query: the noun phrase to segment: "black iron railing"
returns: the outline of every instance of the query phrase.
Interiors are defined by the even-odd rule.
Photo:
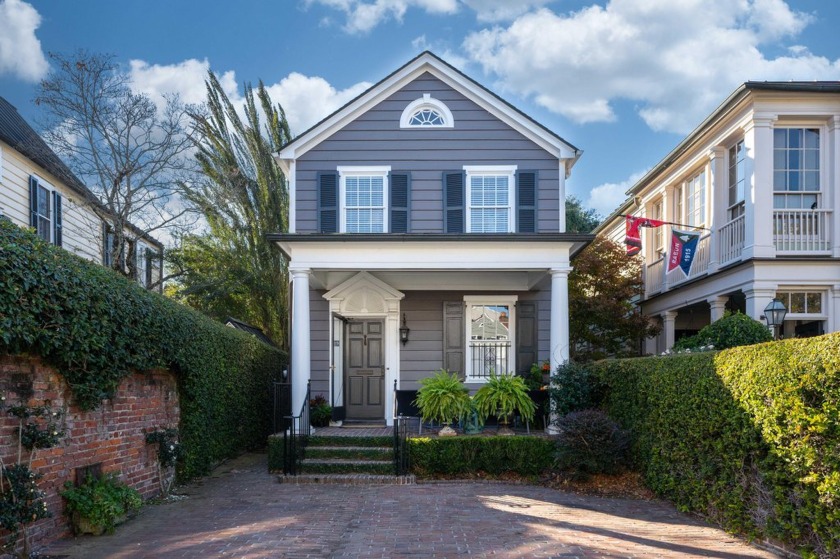
[[[283,471],[285,475],[299,475],[301,465],[310,433],[310,410],[309,406],[310,394],[310,384],[308,381],[305,398],[298,416],[288,416],[284,418],[287,422],[288,426],[284,431]]]
[[[498,375],[507,373],[510,368],[510,341],[504,340],[469,340],[470,352],[469,351],[470,364],[470,378],[489,378],[493,373]]]
[[[408,475],[410,467],[410,455],[408,441],[408,418],[401,415],[394,418],[394,425],[393,429],[394,439],[394,471],[395,475],[399,476]]]
[[[292,415],[291,394],[291,384],[288,382],[274,382],[272,388],[273,409],[272,424],[272,433],[279,433],[284,432],[289,426],[287,418]]]

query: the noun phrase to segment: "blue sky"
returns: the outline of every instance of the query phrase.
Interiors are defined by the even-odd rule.
[[[836,30],[840,24],[840,3],[824,0],[297,0],[182,1],[0,0],[0,94],[13,103],[30,122],[38,122],[38,108],[32,104],[39,80],[49,69],[46,52],[70,52],[79,48],[115,55],[131,76],[135,88],[155,98],[176,91],[187,102],[201,102],[204,91],[203,80],[208,68],[220,75],[231,98],[240,97],[242,82],[265,81],[274,100],[283,104],[295,133],[303,130],[424,50],[431,50],[585,151],[568,182],[569,192],[604,214],[610,213],[636,179],[654,165],[733,90],[746,80],[840,80],[840,45]]]

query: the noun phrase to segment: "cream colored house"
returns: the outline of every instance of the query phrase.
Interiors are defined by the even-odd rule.
[[[0,214],[21,227],[32,227],[40,237],[83,258],[110,266],[107,247],[111,237],[105,216],[109,213],[92,193],[70,170],[21,116],[13,106],[0,96]],[[138,230],[132,230],[131,237],[136,238],[129,256],[136,259],[135,266],[137,281],[145,287],[153,286],[160,290],[161,259],[163,247],[159,242]]]
[[[840,156],[840,82],[747,82],[735,91],[680,144],[628,191],[629,198],[595,232],[622,243],[625,231],[624,213],[705,228],[688,278],[680,270],[665,274],[665,257],[670,237],[670,226],[642,230],[645,292],[640,304],[642,312],[663,324],[661,335],[647,342],[647,353],[666,351],[680,336],[691,334],[722,316],[726,309],[739,310],[761,320],[764,308],[777,296],[789,310],[780,333],[786,337],[816,335],[840,330]]]

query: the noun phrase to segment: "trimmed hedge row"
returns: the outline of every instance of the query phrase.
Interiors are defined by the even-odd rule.
[[[680,509],[702,512],[728,528],[751,536],[772,537],[815,551],[822,556],[836,556],[840,539],[840,334],[735,348],[715,353],[604,361],[592,365],[593,371],[606,388],[604,404],[610,415],[635,433],[634,457],[652,490],[675,502]]]
[[[35,354],[57,369],[67,381],[77,404],[84,409],[95,409],[103,400],[113,396],[122,379],[132,371],[165,368],[177,375],[181,413],[180,438],[186,453],[179,467],[179,478],[186,479],[208,472],[213,464],[242,450],[263,445],[270,430],[270,384],[286,356],[242,332],[236,331],[150,291],[104,268],[48,244],[5,219],[0,219],[0,352]]]
[[[460,436],[439,438],[409,438],[411,469],[413,473],[422,476],[470,474],[481,472],[494,475],[510,472],[526,475],[537,475],[553,466],[555,447],[553,441],[539,437],[513,436]]]

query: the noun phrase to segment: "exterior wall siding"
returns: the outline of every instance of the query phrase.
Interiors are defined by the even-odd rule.
[[[538,232],[559,231],[559,172],[557,159],[458,92],[427,73],[407,85],[302,156],[297,161],[296,192],[296,231],[300,233],[317,232],[317,209],[316,176],[319,171],[334,171],[338,165],[390,165],[393,172],[411,172],[411,200],[410,233],[443,233],[443,197],[442,172],[461,170],[464,165],[517,165],[520,171],[538,171]],[[445,103],[452,112],[455,123],[454,129],[400,129],[399,124],[403,109],[411,102],[421,97],[425,92]]]
[[[0,212],[20,227],[29,227],[29,178],[33,173],[60,193],[62,197],[63,248],[88,260],[101,263],[101,220],[76,192],[67,187],[58,179],[3,142],[0,142],[0,151],[2,174],[0,178]]]
[[[329,392],[330,358],[329,346],[330,342],[330,317],[329,302],[323,298],[325,291],[310,289],[310,323],[311,381],[310,388],[312,395],[320,394],[327,397]]]

